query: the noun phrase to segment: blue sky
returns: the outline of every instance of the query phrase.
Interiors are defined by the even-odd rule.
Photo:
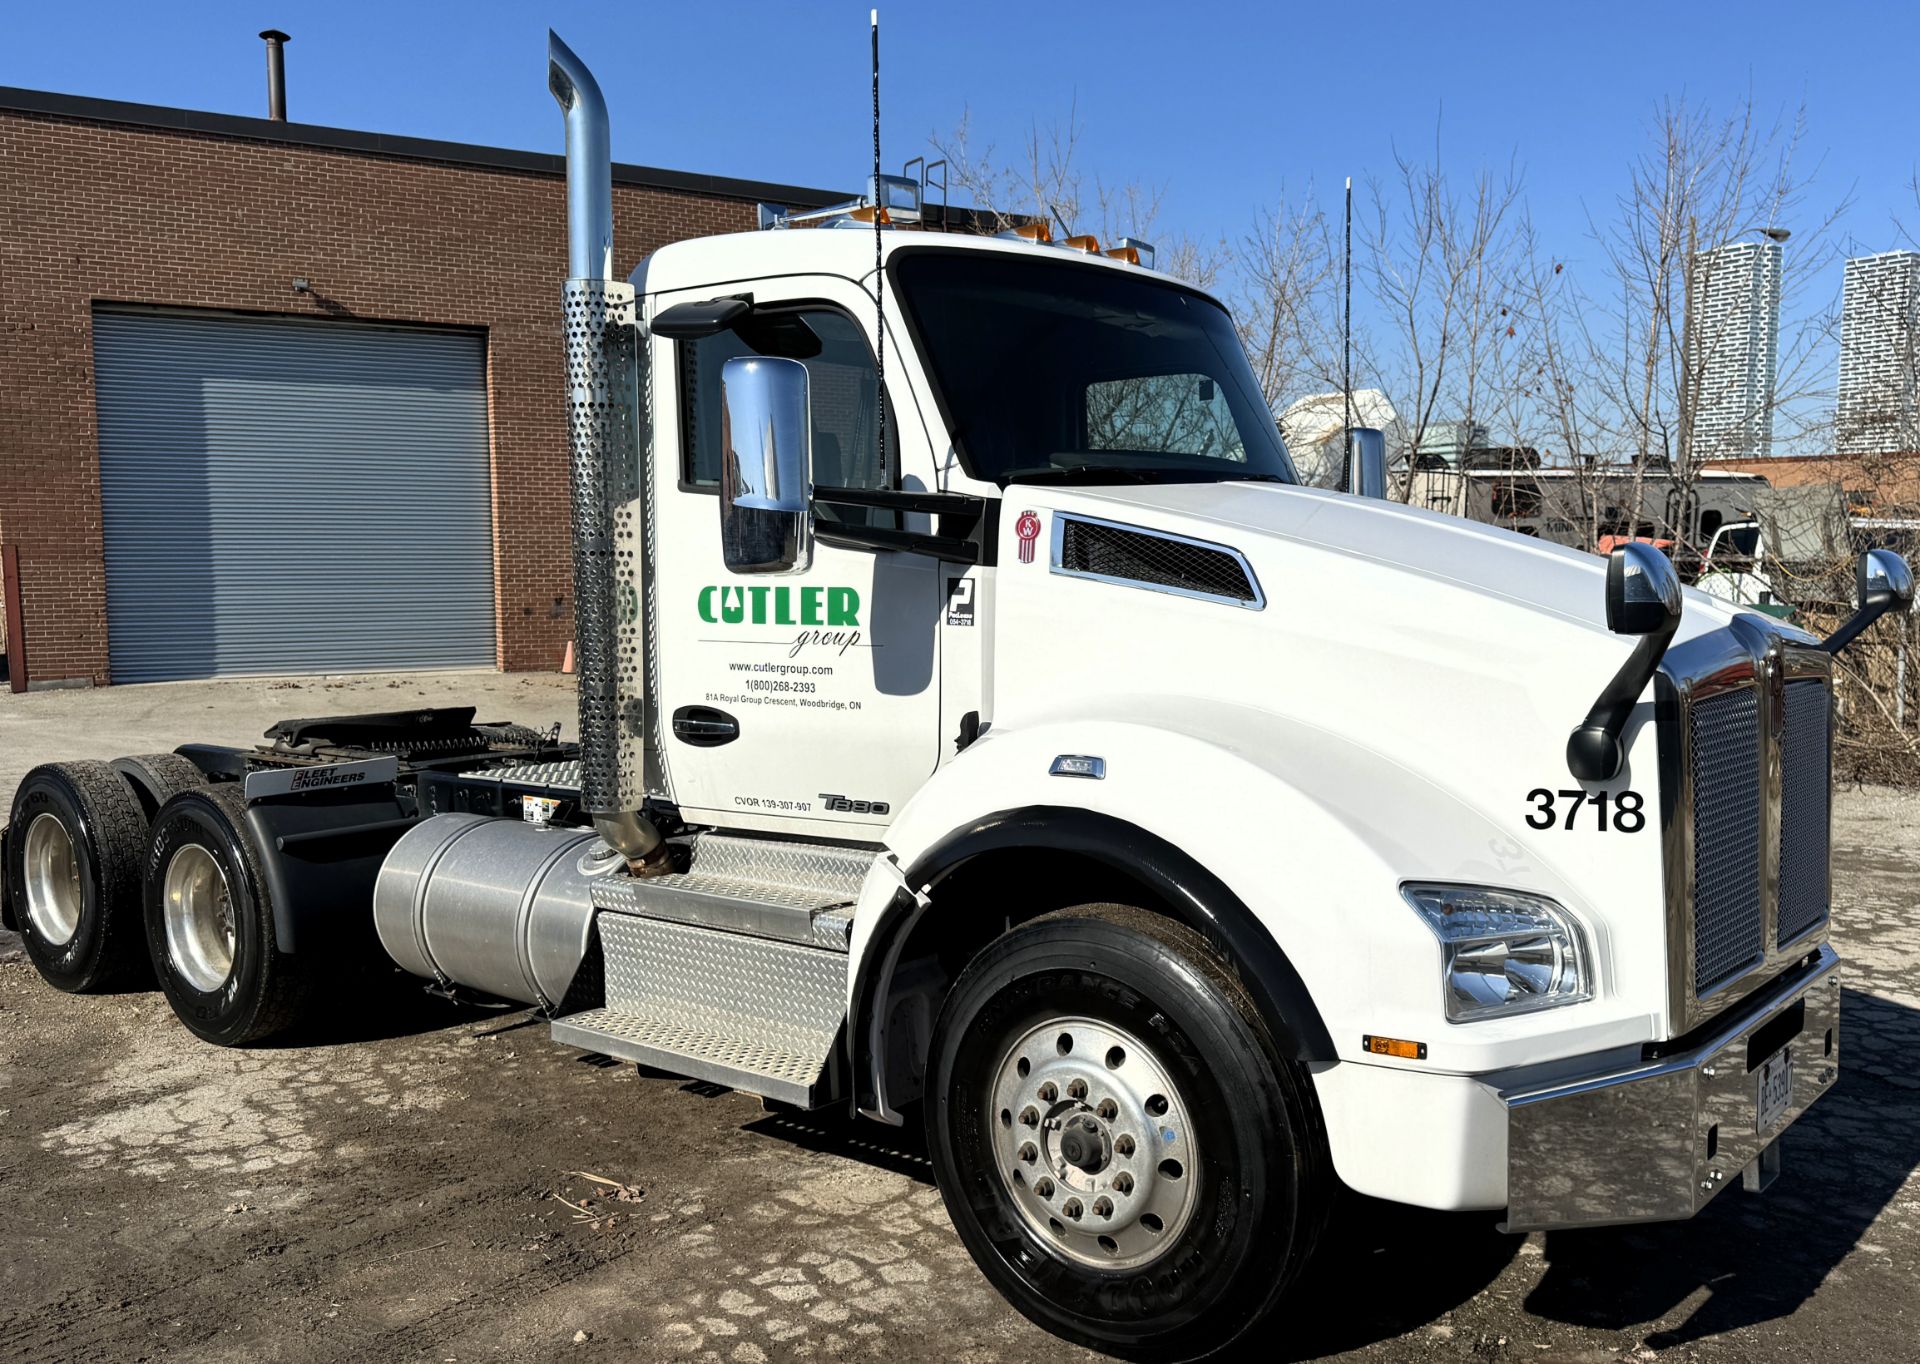
[[[887,161],[904,160],[971,107],[977,138],[1012,149],[1030,122],[1058,122],[1077,101],[1086,167],[1116,182],[1134,178],[1166,186],[1168,221],[1193,233],[1237,232],[1255,206],[1278,192],[1389,171],[1394,144],[1424,150],[1442,108],[1449,159],[1458,168],[1519,156],[1537,220],[1551,234],[1579,236],[1587,203],[1604,210],[1646,134],[1654,101],[1668,94],[1725,106],[1751,90],[1765,110],[1808,105],[1811,154],[1821,162],[1814,205],[1855,193],[1847,227],[1865,250],[1893,244],[1892,215],[1919,218],[1908,184],[1920,159],[1920,86],[1912,71],[1912,11],[1890,4],[1375,4],[1367,6],[1263,4],[934,5],[896,2],[883,7]],[[409,3],[27,4],[9,3],[0,83],[229,112],[263,111],[261,27],[289,30],[290,113],[299,121],[553,151],[562,132],[543,80],[543,33],[550,23],[596,68],[613,106],[615,153],[621,160],[828,187],[856,186],[868,155],[866,3]]]
[[[887,163],[893,168],[971,110],[976,141],[1014,150],[1028,125],[1058,123],[1077,106],[1084,168],[1113,183],[1136,179],[1165,188],[1161,229],[1238,237],[1259,205],[1315,185],[1331,210],[1342,177],[1390,174],[1395,145],[1423,154],[1443,110],[1446,158],[1456,172],[1518,158],[1534,218],[1558,258],[1591,257],[1587,213],[1606,214],[1666,95],[1725,109],[1751,91],[1763,113],[1809,112],[1803,170],[1818,170],[1798,229],[1850,194],[1855,199],[1837,244],[1860,252],[1896,246],[1895,216],[1920,229],[1910,183],[1920,160],[1920,83],[1914,80],[1912,13],[1890,4],[1638,4],[1173,4],[937,5],[896,2],[882,6]],[[615,156],[626,161],[832,188],[857,187],[868,159],[867,3],[413,3],[27,4],[10,3],[0,53],[0,83],[227,112],[263,112],[262,26],[287,29],[290,113],[299,121],[539,150],[560,150],[563,132],[543,78],[544,32],[550,23],[595,67],[612,105]],[[1838,268],[1811,290],[1812,297],[1837,295]]]

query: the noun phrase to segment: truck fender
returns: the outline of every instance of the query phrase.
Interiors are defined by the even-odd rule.
[[[419,820],[390,782],[353,792],[320,792],[255,801],[247,805],[245,821],[271,901],[277,946],[281,952],[354,955],[374,962],[386,960],[374,931],[372,908],[374,881],[389,849]]]
[[[1282,1053],[1303,1062],[1334,1059],[1333,1043],[1304,982],[1270,933],[1220,879],[1172,843],[1132,823],[1104,813],[1068,806],[1026,806],[992,813],[954,831],[915,860],[904,873],[890,862],[896,887],[879,905],[873,935],[853,977],[849,1037],[857,1047],[852,1074],[860,1080],[860,1108],[891,1122],[877,1079],[884,1041],[880,1012],[900,951],[943,880],[976,856],[1011,848],[1050,849],[1104,863],[1141,884],[1224,955],[1248,989]]]
[[[990,730],[941,769],[899,813],[886,835],[900,884],[940,905],[939,882],[972,858],[1014,846],[1051,848],[1115,868],[1230,956],[1280,1044],[1303,1063],[1364,1059],[1363,1032],[1447,1043],[1430,1064],[1437,1069],[1472,1069],[1479,1039],[1439,1035],[1438,944],[1399,894],[1402,881],[1420,879],[1536,888],[1579,914],[1582,907],[1542,844],[1521,844],[1476,805],[1366,745],[1364,738],[1236,703],[1195,704],[1131,696],[1123,714],[1086,713]],[[869,1085],[887,1058],[877,1010],[890,1007],[896,938],[922,916],[875,877],[855,916],[848,1004],[856,1086]],[[1102,777],[1055,773],[1055,760],[1069,754],[1101,757]],[[1583,915],[1603,961],[1608,950],[1604,926]]]

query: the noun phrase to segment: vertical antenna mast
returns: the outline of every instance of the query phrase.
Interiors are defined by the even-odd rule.
[[[1345,184],[1344,265],[1343,370],[1344,482],[1351,487],[1352,476],[1353,443],[1351,353],[1351,209],[1352,202],[1351,179],[1348,175]]]
[[[884,279],[882,267],[882,234],[885,211],[882,201],[880,123],[880,51],[876,8],[870,11],[873,149],[873,169],[872,188],[874,227],[876,324],[876,362],[878,465],[882,486],[892,487],[886,448],[887,410],[884,371],[885,358]]]

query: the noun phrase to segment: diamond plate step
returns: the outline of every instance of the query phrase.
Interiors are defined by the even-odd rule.
[[[597,910],[699,926],[843,952],[848,951],[854,903],[877,854],[873,851],[711,833],[674,841],[686,847],[690,865],[685,873],[642,880],[625,877],[608,878],[594,887],[593,902]]]
[[[605,973],[605,1007],[564,1016],[552,1023],[553,1040],[807,1108],[820,1106],[837,1096],[835,1055],[843,1021],[848,958],[841,952],[639,915],[608,913],[597,916]]]

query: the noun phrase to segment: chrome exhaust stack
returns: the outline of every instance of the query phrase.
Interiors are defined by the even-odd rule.
[[[633,551],[640,536],[644,363],[632,286],[613,279],[610,136],[606,105],[597,83],[583,62],[550,30],[548,83],[566,121],[568,276],[564,291],[570,427],[576,654],[582,772],[582,804],[600,834],[641,875],[666,869],[666,849],[660,833],[645,815],[645,695],[622,694],[622,653],[629,654],[628,686],[643,693],[650,670],[645,664],[643,556]]]

